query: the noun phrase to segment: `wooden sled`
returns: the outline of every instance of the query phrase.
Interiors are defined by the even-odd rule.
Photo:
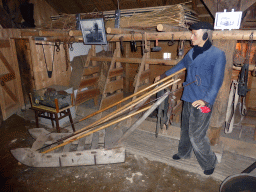
[[[82,128],[73,135],[70,133],[51,133],[42,128],[32,129],[29,130],[30,134],[36,139],[31,148],[21,148],[10,151],[18,161],[28,166],[37,167],[57,167],[68,166],[91,165],[115,163],[125,162],[125,149],[121,147],[112,148],[115,146],[120,146],[123,140],[125,139],[157,108],[170,93],[170,91],[168,91],[152,105],[143,108],[137,111],[136,106],[142,107],[143,103],[149,98],[161,90],[165,89],[181,80],[179,78],[175,81],[169,79],[176,74],[173,74],[134,94],[133,97],[137,96],[139,93],[144,92],[151,88],[156,87],[150,91],[119,108],[117,110]],[[125,133],[121,133],[120,138],[117,138],[115,133],[109,142],[110,138],[104,141],[104,134],[107,127],[112,126],[126,119],[143,112],[147,110],[142,116],[142,117],[135,122]],[[122,102],[128,98],[111,105],[80,120],[82,121]],[[103,148],[101,149],[95,149],[102,144],[105,146],[107,140],[110,146],[112,141],[112,147],[108,150]],[[51,148],[39,153],[38,150],[45,146],[50,144]],[[113,119],[124,112],[128,112],[129,114],[116,120]],[[93,141],[92,136],[98,132],[98,140]],[[91,150],[85,150],[86,145],[91,144]],[[111,122],[103,125],[101,125],[109,120],[114,120]],[[62,143],[55,143],[61,139],[62,139]],[[100,127],[92,129],[93,127],[99,125]],[[167,81],[159,86],[156,86],[165,81]],[[175,73],[179,73],[185,69],[183,69]],[[103,137],[99,136],[103,134]]]
[[[86,146],[90,145],[92,141],[89,136],[82,139],[73,142],[63,147],[48,153],[44,154],[37,151],[37,150],[46,145],[51,144],[64,137],[71,135],[71,133],[51,133],[46,130],[42,128],[36,128],[34,129],[30,129],[29,131],[32,137],[36,139],[31,148],[20,148],[11,150],[12,155],[21,163],[33,167],[62,167],[71,166],[90,165],[94,165],[116,163],[121,163],[125,161],[125,148],[121,147],[116,148],[112,149],[94,149],[85,150]]]

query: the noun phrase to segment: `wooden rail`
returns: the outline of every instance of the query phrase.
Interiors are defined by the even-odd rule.
[[[44,37],[48,41],[53,41],[57,39],[62,40],[60,41],[69,40],[70,36],[76,37],[72,41],[76,42],[83,41],[81,30],[69,30],[71,31],[57,29],[55,30],[40,30],[35,29],[31,30],[27,29],[12,29],[10,34],[10,29],[0,29],[0,33],[5,35],[1,36],[8,38],[13,38],[36,37]],[[249,40],[250,33],[256,34],[256,30],[223,30],[225,31],[218,30],[214,30],[213,33],[213,40],[217,39],[230,40]],[[169,39],[178,40],[190,40],[191,32],[189,31],[180,31],[176,32],[151,32],[153,33],[148,32],[146,35],[146,40],[171,40]],[[120,37],[123,37],[121,41],[129,41],[133,40],[137,41],[141,41],[143,37],[143,33],[134,31],[133,38],[131,34],[121,34],[107,35],[107,40],[110,42],[116,42],[120,41]],[[111,32],[119,33],[125,30],[121,29],[114,29],[110,28],[107,30]],[[256,35],[254,35],[252,40],[256,40]]]

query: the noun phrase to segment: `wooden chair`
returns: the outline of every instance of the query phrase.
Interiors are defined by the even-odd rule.
[[[54,129],[54,120],[56,124],[56,129],[58,133],[60,133],[59,120],[60,120],[68,116],[69,116],[70,121],[73,131],[74,132],[75,132],[75,128],[73,122],[72,116],[70,110],[70,109],[72,106],[71,104],[70,106],[60,109],[59,110],[58,99],[55,99],[55,108],[48,107],[43,105],[36,105],[33,103],[31,93],[29,95],[31,105],[31,109],[34,110],[35,113],[36,127],[39,127],[38,117],[47,118],[45,119],[50,119],[53,127]]]

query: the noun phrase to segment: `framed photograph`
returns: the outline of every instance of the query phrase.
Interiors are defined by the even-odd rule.
[[[83,36],[84,42],[84,44],[107,44],[106,34],[105,29],[104,22],[103,18],[97,18],[93,19],[88,19],[80,20],[80,24]]]
[[[232,12],[217,12],[215,18],[214,30],[215,29],[223,29],[221,30],[228,29],[238,29],[240,28],[242,13],[241,11],[234,12],[234,11]]]

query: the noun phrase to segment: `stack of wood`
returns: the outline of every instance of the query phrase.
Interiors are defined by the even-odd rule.
[[[120,10],[121,17],[120,20],[120,27],[123,28],[135,27],[144,28],[155,28],[159,24],[166,24],[172,26],[186,28],[191,24],[195,22],[199,21],[196,12],[186,7],[185,4],[178,4],[174,5],[163,6],[143,8],[131,9],[126,9]],[[76,30],[76,14],[65,14],[63,15],[51,16],[52,21],[42,24],[40,28],[49,29],[59,29]],[[106,27],[114,27],[115,19],[115,10],[94,13],[96,12],[88,13],[80,13],[81,20],[85,19],[89,19],[103,17],[106,23],[105,24]]]

